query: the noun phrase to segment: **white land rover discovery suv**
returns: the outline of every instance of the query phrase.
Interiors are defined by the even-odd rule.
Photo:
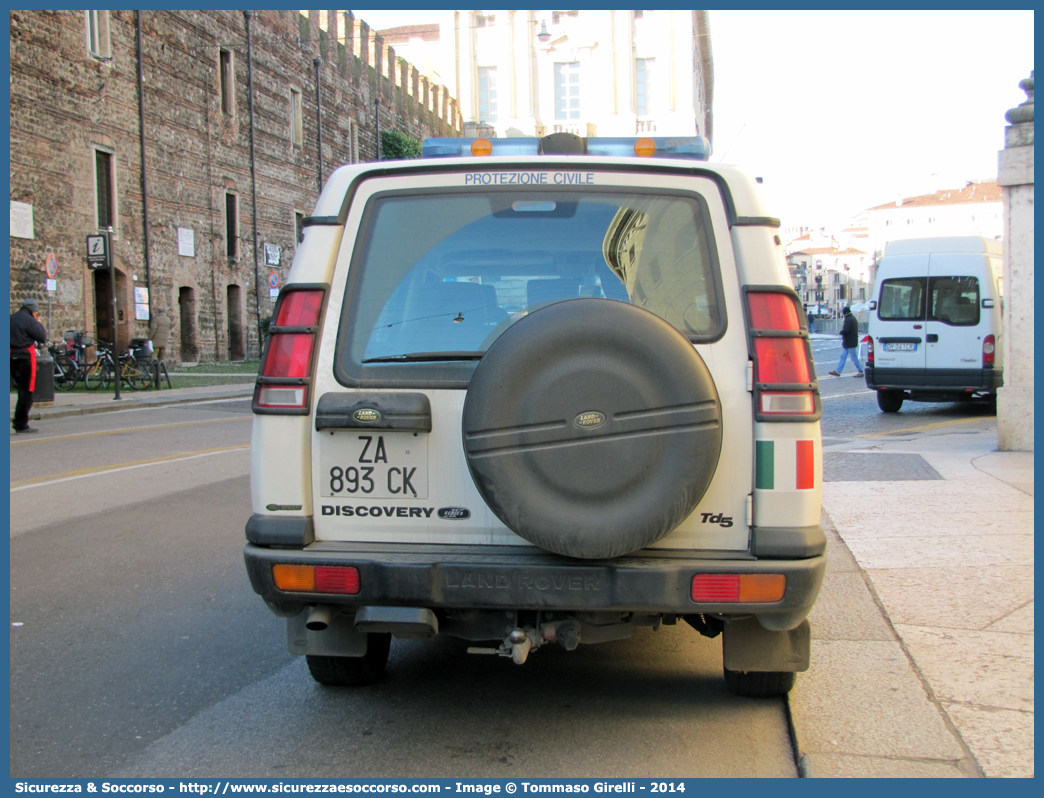
[[[755,182],[735,167],[708,164],[706,139],[599,139],[557,134],[543,138],[427,140],[422,160],[360,164],[338,168],[324,188],[275,309],[253,400],[252,515],[246,526],[245,561],[254,590],[287,622],[289,651],[306,656],[313,678],[328,685],[362,685],[382,677],[392,637],[415,639],[447,634],[473,642],[470,651],[499,654],[520,663],[540,648],[626,639],[635,627],[686,622],[710,638],[722,634],[725,683],[747,697],[785,694],[809,663],[809,614],[823,579],[825,539],[821,526],[821,407],[804,314],[790,283],[774,220],[764,213]]]

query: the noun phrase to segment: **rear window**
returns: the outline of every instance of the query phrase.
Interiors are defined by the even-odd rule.
[[[977,278],[969,276],[933,276],[929,278],[921,277],[910,277],[885,280],[882,284],[878,314],[881,320],[919,320],[938,321],[954,326],[973,326],[979,324],[979,283]]]
[[[878,313],[879,318],[883,320],[923,320],[925,312],[926,277],[909,277],[904,278],[886,280],[882,283]]]
[[[597,191],[457,192],[443,190],[436,194],[399,194],[374,197],[365,213],[346,298],[338,363],[353,379],[381,364],[474,362],[513,322],[552,302],[584,297],[633,303],[660,316],[696,342],[714,340],[724,332],[725,320],[718,267],[707,210],[701,198],[690,195]]]
[[[930,305],[931,310],[929,320],[942,322],[954,326],[973,326],[979,324],[979,283],[976,277],[968,276],[932,276],[929,281]]]

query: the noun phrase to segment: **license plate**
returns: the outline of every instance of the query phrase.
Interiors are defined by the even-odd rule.
[[[912,351],[916,351],[917,345],[916,343],[885,343],[883,346],[885,351],[904,351],[908,352]]]
[[[354,497],[427,499],[427,433],[362,431],[353,430],[322,435],[320,439],[320,497]]]

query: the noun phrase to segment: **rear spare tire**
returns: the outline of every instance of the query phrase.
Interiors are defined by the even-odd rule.
[[[663,538],[694,510],[714,477],[722,440],[720,401],[710,372],[689,341],[671,325],[649,312],[626,303],[601,299],[578,299],[552,304],[519,320],[494,342],[472,376],[463,410],[463,446],[475,484],[491,510],[515,533],[541,548],[570,557],[589,559],[613,558],[643,548]]]

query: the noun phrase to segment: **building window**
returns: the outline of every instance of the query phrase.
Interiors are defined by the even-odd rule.
[[[219,79],[221,99],[221,111],[227,115],[234,115],[235,103],[234,96],[234,75],[233,54],[231,50],[221,49],[219,53]]]
[[[85,10],[86,20],[87,43],[89,54],[101,58],[107,58],[111,57],[108,10],[103,10]]]
[[[485,27],[493,27],[495,24],[495,14],[484,14],[480,12],[476,16],[476,27],[480,28]]]
[[[649,114],[650,103],[649,102],[649,95],[652,72],[655,59],[636,59],[635,66],[636,90],[636,114],[641,117]]]
[[[559,120],[580,120],[580,62],[554,63],[555,118]]]
[[[290,96],[291,141],[294,146],[302,146],[303,142],[303,115],[302,94],[298,88],[290,87]]]
[[[479,122],[493,123],[497,122],[497,102],[496,67],[478,67],[478,87],[479,95],[478,99],[479,117]]]
[[[226,191],[225,202],[226,252],[226,257],[231,260],[238,258],[239,251],[238,196],[234,193]]]
[[[304,213],[295,211],[295,224],[296,240],[299,245],[303,241]]]
[[[642,19],[644,15],[644,11],[642,10],[635,10],[634,12],[633,10],[634,18],[635,19]]]
[[[97,228],[104,230],[109,227],[116,228],[116,220],[114,158],[111,152],[95,149],[96,207]]]

